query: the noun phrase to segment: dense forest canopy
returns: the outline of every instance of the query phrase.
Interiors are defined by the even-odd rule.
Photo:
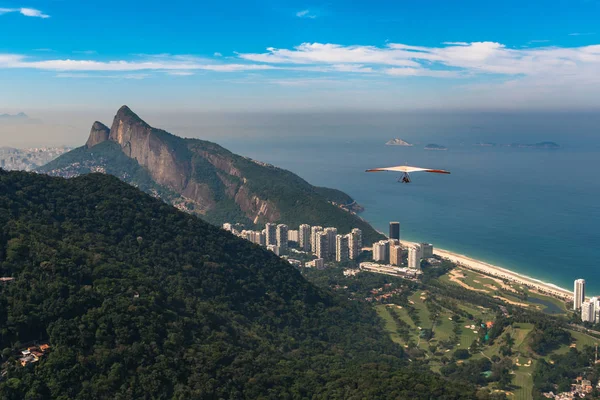
[[[358,302],[351,302],[307,282],[299,272],[273,254],[161,202],[109,175],[93,174],[69,180],[19,172],[0,172],[0,276],[15,278],[0,284],[0,340],[5,374],[0,381],[0,399],[195,399],[199,398],[346,399],[378,398],[443,399],[474,398],[476,390],[471,385],[448,381],[408,361],[401,348],[389,340],[372,309]],[[52,351],[37,363],[22,367],[16,361],[18,350],[31,341],[49,341]]]

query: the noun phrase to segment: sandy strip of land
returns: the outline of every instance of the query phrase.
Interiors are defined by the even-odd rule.
[[[465,268],[473,270],[498,278],[521,284],[537,291],[541,293],[550,295],[568,300],[572,300],[574,296],[572,292],[552,284],[543,282],[527,276],[513,272],[507,269],[490,264],[456,253],[434,247],[434,254],[440,257],[445,258]],[[401,241],[403,246],[410,246],[414,244],[413,242]]]

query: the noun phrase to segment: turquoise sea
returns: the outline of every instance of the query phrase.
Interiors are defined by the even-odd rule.
[[[566,115],[560,114],[533,115],[480,114],[465,116],[424,114],[415,116],[316,115],[308,121],[300,115],[277,116],[270,120],[248,125],[245,131],[237,130],[235,139],[227,135],[212,139],[235,152],[291,170],[314,184],[338,188],[353,196],[366,209],[362,216],[384,233],[390,220],[401,221],[401,234],[404,239],[431,242],[436,246],[501,266],[570,289],[575,278],[585,278],[588,284],[588,293],[600,294],[600,165],[600,119],[596,114]],[[452,175],[412,174],[413,182],[408,185],[397,183],[395,173],[364,173],[365,169],[402,164],[451,170]],[[556,150],[474,146],[476,142],[533,143],[546,140],[558,142],[562,147]],[[412,147],[386,146],[385,141],[397,136],[418,145]],[[448,146],[448,151],[428,151],[423,148],[428,142]]]

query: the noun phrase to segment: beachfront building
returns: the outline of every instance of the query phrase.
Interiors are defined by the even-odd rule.
[[[312,250],[311,249],[311,242],[310,238],[311,234],[311,229],[310,225],[305,224],[301,224],[299,228],[298,233],[298,244],[301,250],[308,251]]]
[[[420,246],[422,250],[422,255],[421,255],[423,259],[432,258],[433,256],[433,245],[429,243],[421,243]]]
[[[420,246],[416,245],[408,248],[408,267],[412,269],[420,269],[421,267],[420,263],[421,255],[421,250]]]
[[[581,306],[582,304],[585,300],[585,280],[583,279],[578,279],[574,281],[574,293],[573,306],[573,310],[577,310],[582,307]]]
[[[386,262],[388,262],[387,261],[389,257],[389,242],[385,240],[383,240],[373,244],[373,261]]]
[[[268,223],[265,225],[266,237],[266,245],[277,245],[277,241],[276,236],[277,227],[276,224]]]
[[[390,264],[396,266],[400,266],[402,263],[402,248],[399,244],[395,244],[390,246]]]
[[[400,240],[400,223],[398,222],[390,222],[389,225],[389,238],[392,239]]]
[[[339,235],[339,233],[336,237],[336,251],[335,253],[337,262],[343,262],[348,261],[349,257],[349,244],[348,235]]]
[[[590,301],[586,301],[581,304],[581,318],[583,322],[589,322],[594,323],[596,319],[595,306],[594,302]]]

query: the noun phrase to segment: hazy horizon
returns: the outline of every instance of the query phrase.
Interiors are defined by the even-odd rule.
[[[458,144],[462,141],[489,141],[501,143],[528,142],[551,140],[562,144],[595,142],[600,124],[600,114],[592,111],[570,112],[482,112],[426,111],[422,110],[408,112],[373,111],[268,112],[155,112],[132,108],[140,117],[153,126],[167,131],[178,136],[209,140],[224,145],[231,139],[239,138],[260,140],[293,137],[325,136],[350,139],[376,135],[382,140],[397,137],[414,142],[426,140],[450,141],[446,144]],[[20,147],[41,146],[63,146],[77,147],[84,144],[94,121],[100,121],[110,127],[116,110],[80,113],[70,112],[42,112],[35,114],[28,114],[29,120],[0,119],[0,146]]]

